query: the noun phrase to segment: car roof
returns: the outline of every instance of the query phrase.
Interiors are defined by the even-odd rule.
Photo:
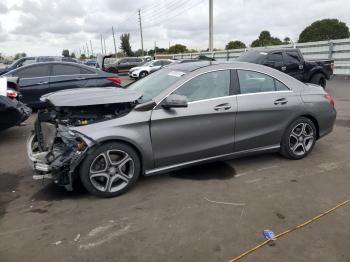
[[[168,68],[175,70],[191,72],[201,68],[206,67],[212,65],[219,64],[221,63],[219,62],[208,61],[204,61],[197,61],[189,63],[180,63],[168,66]],[[226,63],[225,62],[221,62],[222,63]]]

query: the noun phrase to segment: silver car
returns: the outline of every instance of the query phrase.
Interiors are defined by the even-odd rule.
[[[336,115],[333,99],[319,86],[303,83],[283,73],[268,67],[246,63],[216,63],[203,61],[199,62],[173,65],[158,71],[132,84],[125,89],[117,88],[96,88],[65,90],[43,96],[41,99],[52,106],[39,112],[33,135],[28,139],[27,148],[30,162],[35,172],[34,179],[50,179],[72,191],[73,181],[80,179],[88,191],[97,196],[110,197],[122,194],[133,186],[140,175],[151,175],[165,173],[177,169],[206,162],[234,158],[259,153],[278,152],[290,159],[302,159],[311,152],[317,140],[332,131]]]

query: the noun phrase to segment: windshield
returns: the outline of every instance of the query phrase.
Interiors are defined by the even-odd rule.
[[[163,91],[169,87],[182,76],[186,73],[183,72],[170,70],[161,70],[153,73],[146,77],[139,80],[127,87],[127,89],[140,91],[143,95],[142,100],[146,102],[151,100]]]
[[[265,52],[249,51],[244,53],[237,58],[237,61],[245,62],[258,63],[258,64],[262,63],[265,58],[267,55],[267,53]]]
[[[147,62],[141,66],[150,66],[153,62],[154,61],[150,61],[148,62]]]

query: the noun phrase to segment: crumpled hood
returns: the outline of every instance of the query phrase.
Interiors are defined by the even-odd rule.
[[[142,93],[134,90],[129,90],[121,88],[111,87],[103,87],[99,88],[84,88],[72,89],[64,90],[47,94],[42,96],[40,100],[44,102],[49,102],[55,106],[67,107],[84,106],[92,105],[111,104],[132,102],[136,101],[142,97]]]

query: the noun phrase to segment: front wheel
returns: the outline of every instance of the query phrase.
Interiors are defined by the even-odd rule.
[[[148,72],[144,71],[143,71],[139,74],[139,78],[143,78],[147,76],[148,74]]]
[[[317,136],[316,135],[316,129],[314,123],[309,119],[304,117],[300,117],[290,124],[286,130],[281,142],[281,153],[284,157],[295,160],[304,158],[311,152],[315,144]]]
[[[123,143],[115,142],[109,142],[111,143],[103,144],[86,157],[80,169],[80,178],[85,188],[92,194],[101,197],[112,197],[120,195],[126,192],[137,180],[141,171],[141,166],[139,157],[133,148]]]

